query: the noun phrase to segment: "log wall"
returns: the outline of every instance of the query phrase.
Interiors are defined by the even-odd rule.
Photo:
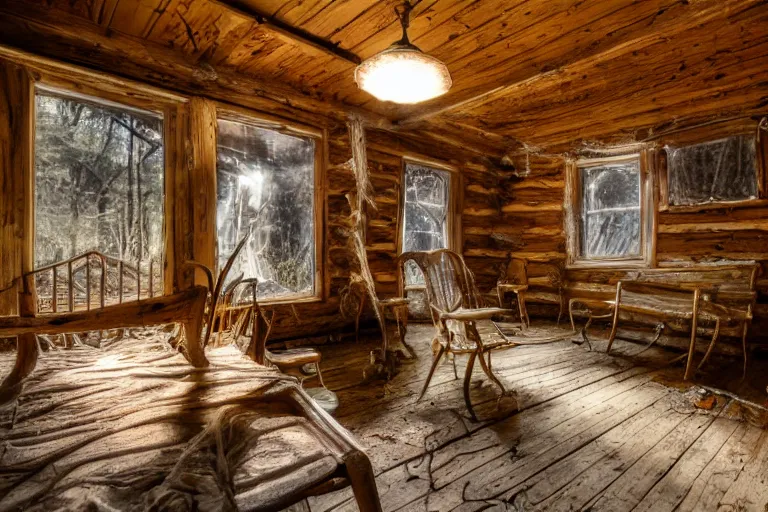
[[[541,277],[544,271],[537,263],[544,262],[565,266],[566,256],[564,206],[565,194],[565,159],[560,157],[529,156],[530,175],[512,180],[505,185],[497,211],[465,211],[466,255],[487,259],[486,270],[481,272],[491,277],[493,267],[498,267],[510,251],[513,255],[529,259],[529,277]],[[757,281],[759,297],[755,321],[764,323],[768,317],[768,308],[759,303],[768,293],[768,206],[758,200],[755,205],[730,208],[703,208],[698,211],[680,212],[658,211],[656,257],[657,267],[679,267],[730,261],[759,261],[762,269]],[[612,298],[615,293],[615,284],[625,273],[611,268],[567,269],[565,273],[569,295],[575,296],[605,298]],[[513,161],[520,172],[526,168],[526,156],[521,156]],[[556,314],[556,309],[541,310]]]
[[[173,90],[149,86],[143,81],[132,82],[98,71],[90,70],[0,46],[0,68],[3,84],[29,75],[28,84],[35,82],[78,90],[86,94],[163,112],[166,120],[166,250],[165,275],[166,293],[189,287],[193,281],[191,273],[183,268],[183,262],[193,259],[209,264],[213,263],[215,251],[215,128],[217,95],[204,90],[198,95],[189,94],[184,88]],[[337,116],[307,115],[306,111],[270,99],[263,104],[245,103],[248,114],[286,125],[297,122],[324,133],[324,183],[317,184],[326,213],[318,220],[324,227],[317,239],[323,246],[322,292],[319,297],[270,306],[277,311],[273,340],[323,336],[351,331],[355,318],[340,315],[341,294],[357,262],[348,244],[349,206],[345,195],[354,190],[354,177],[345,165],[351,155],[346,128]],[[492,211],[496,204],[498,170],[476,150],[465,150],[422,136],[368,128],[368,161],[377,209],[368,213],[366,240],[371,270],[381,297],[394,296],[398,290],[396,265],[401,206],[400,201],[403,157],[456,168],[459,183],[465,184],[455,198],[460,227],[462,217],[473,218],[474,212]],[[33,239],[33,229],[25,212],[34,191],[25,187],[20,167],[32,154],[32,148],[21,143],[32,114],[25,104],[0,95],[0,180],[4,209],[0,217],[3,237],[0,286],[10,288],[0,294],[3,306],[0,315],[18,313],[15,306],[18,289],[10,284],[22,274],[21,249]],[[497,269],[489,270],[483,257],[475,251],[476,236],[470,229],[461,235],[469,240],[467,256],[470,264],[481,278],[481,286],[486,287],[495,283]]]

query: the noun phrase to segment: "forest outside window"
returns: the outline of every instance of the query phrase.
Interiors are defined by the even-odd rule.
[[[572,166],[571,182],[573,190],[572,195],[573,233],[569,234],[571,238],[569,245],[569,261],[573,264],[594,264],[605,265],[635,263],[646,264],[649,250],[646,246],[647,239],[644,235],[648,225],[644,175],[639,154],[625,157],[589,160],[583,160]]]
[[[754,134],[733,136],[697,144],[676,147],[666,146],[668,206],[690,206],[717,203],[729,203],[756,200],[759,195],[759,172],[757,142]]]
[[[40,268],[96,250],[107,257],[106,292],[117,294],[117,282],[123,283],[116,267],[118,259],[126,264],[122,274],[133,284],[125,284],[120,293],[136,296],[138,286],[141,297],[161,294],[164,238],[164,153],[162,116],[128,107],[40,88],[36,91],[35,148],[35,268]],[[77,259],[73,273],[75,303],[84,295],[86,261],[96,267],[94,279],[100,279],[101,261],[97,256],[96,260]],[[41,297],[50,296],[55,278],[41,273],[36,284]],[[57,292],[66,291],[65,275],[60,272]]]
[[[451,247],[450,241],[451,183],[451,172],[412,162],[406,161],[404,176],[404,207],[401,252],[420,251],[428,251]],[[406,284],[423,284],[423,277],[414,264],[406,269]]]
[[[218,123],[217,196],[218,263],[221,269],[241,239],[250,231],[250,237],[229,274],[230,281],[239,276],[258,279],[258,297],[263,300],[277,300],[316,295],[316,235],[315,180],[316,142],[314,138],[289,134],[235,120],[220,119]]]

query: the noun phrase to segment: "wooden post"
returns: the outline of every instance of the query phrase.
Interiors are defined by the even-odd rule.
[[[189,175],[189,182],[192,213],[192,259],[207,266],[212,269],[216,269],[216,199],[217,123],[216,106],[214,102],[203,98],[192,98],[188,106],[188,143],[186,150]],[[207,280],[202,272],[196,270],[195,279],[196,284],[207,284]]]
[[[24,271],[22,259],[25,248],[25,230],[27,226],[26,209],[28,196],[26,192],[29,175],[29,164],[31,157],[31,141],[28,136],[33,108],[32,82],[26,71],[20,66],[4,61],[0,61],[0,290],[6,290],[0,293],[0,315],[15,315],[19,313],[17,297],[21,289],[21,278]]]
[[[37,304],[33,278],[23,279],[24,275],[33,269],[34,218],[33,203],[33,167],[34,93],[33,81],[27,71],[21,66],[0,60],[0,289],[11,287],[8,291],[0,294],[0,315],[35,316]],[[38,355],[35,334],[23,334],[18,337],[16,363],[10,374],[3,381],[1,389],[18,391],[20,382],[34,369]],[[7,399],[10,394],[2,393]]]

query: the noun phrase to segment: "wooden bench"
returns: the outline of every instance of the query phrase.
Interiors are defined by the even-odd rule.
[[[699,368],[708,360],[717,341],[723,335],[741,337],[745,375],[747,364],[746,336],[756,298],[755,283],[759,266],[755,264],[734,264],[677,268],[623,270],[615,284],[614,299],[573,296],[568,303],[572,327],[575,332],[575,324],[573,319],[574,305],[580,304],[589,308],[587,329],[593,318],[612,317],[612,326],[607,351],[612,347],[621,319],[639,323],[653,323],[657,325],[656,341],[665,327],[683,331],[689,329],[691,337],[685,375],[685,380],[691,376],[695,338],[701,332],[711,334],[711,340]],[[595,310],[602,311],[603,315],[593,315]]]

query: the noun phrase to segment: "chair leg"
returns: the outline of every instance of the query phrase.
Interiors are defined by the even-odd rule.
[[[455,353],[453,354],[452,363],[454,375],[454,380],[458,380],[459,377],[458,376],[456,362],[456,355]],[[446,353],[446,358],[448,355],[448,353]]]
[[[688,354],[684,376],[684,381],[687,381],[691,377],[692,371],[693,359],[695,351],[695,344],[697,335],[698,323],[698,310],[700,293],[699,289],[694,290],[694,295],[692,315],[692,321],[691,336]]]
[[[616,336],[618,327],[619,311],[619,306],[617,303],[614,307],[614,315],[612,327],[608,342],[608,347],[607,345],[606,353],[610,353],[611,348]]]
[[[433,362],[423,387],[417,401],[421,400],[426,392],[429,384],[438,364],[446,348],[440,343],[440,347],[437,353],[434,357]]]
[[[521,292],[517,294],[518,301],[518,305],[521,312],[521,321],[526,327],[530,327],[530,320],[528,315],[527,310],[525,299],[524,292]]]
[[[576,302],[573,299],[569,301],[569,316],[572,329],[572,332],[575,333],[576,331],[574,318],[573,313],[573,304]]]
[[[317,361],[316,363],[315,361],[316,374],[321,387],[325,388],[326,387],[324,383],[322,375],[319,361]]]
[[[748,360],[747,341],[746,339],[747,337],[748,326],[747,321],[744,321],[743,328],[742,339],[743,361],[743,371],[742,380],[746,380]]]
[[[382,510],[372,467],[368,457],[362,452],[357,450],[346,457],[345,462],[346,469],[358,509],[362,512],[381,512]]]
[[[472,420],[477,422],[477,418],[473,409],[470,398],[470,385],[473,367],[477,352],[471,352],[468,359],[463,386],[463,392],[466,406]],[[482,354],[481,357],[482,360]]]
[[[721,321],[719,317],[716,321],[716,324],[714,332],[708,348],[703,358],[696,369],[699,371],[708,360],[717,341],[719,336],[720,326]],[[648,349],[659,337],[658,335],[651,344],[650,343]]]
[[[479,358],[480,364],[484,372],[493,383],[498,387],[500,391],[502,396],[507,393],[506,389],[500,380],[493,373],[484,358],[482,353]]]
[[[525,306],[521,299],[521,295],[518,291],[514,291],[515,296],[518,308],[521,327],[524,328],[526,327],[525,310]]]

